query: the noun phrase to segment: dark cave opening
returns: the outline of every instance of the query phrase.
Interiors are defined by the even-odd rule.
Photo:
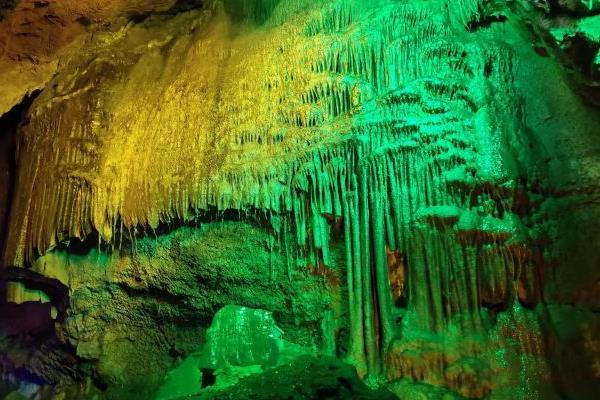
[[[594,68],[594,58],[599,50],[598,46],[590,42],[588,38],[581,34],[578,34],[569,40],[566,46],[566,53],[573,62],[575,68],[577,68],[586,79],[595,80],[600,78]]]
[[[491,25],[495,23],[502,23],[507,21],[509,19],[503,15],[487,15],[480,19],[471,21],[467,25],[467,31],[471,33],[483,28],[489,27]]]
[[[3,260],[4,247],[7,230],[8,216],[10,211],[15,182],[15,178],[17,166],[16,161],[16,154],[17,138],[20,124],[25,123],[25,118],[26,114],[34,100],[41,92],[39,89],[25,96],[21,102],[17,104],[9,111],[0,117],[0,188],[4,188],[0,192],[0,260]]]
[[[204,368],[201,370],[202,374],[202,378],[201,387],[202,389],[213,385],[216,383],[216,377],[214,373],[214,369]]]

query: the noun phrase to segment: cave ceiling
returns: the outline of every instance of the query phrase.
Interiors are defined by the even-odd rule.
[[[561,392],[577,398],[597,389],[600,264],[600,111],[600,7],[596,1],[394,0],[216,0],[196,1],[156,0],[25,0],[0,2],[0,185],[0,252],[8,304],[47,303],[55,341],[65,344],[53,353],[77,357],[72,370],[57,370],[45,355],[35,362],[13,361],[56,387],[89,379],[110,398],[129,398],[138,388],[170,394],[168,370],[183,358],[198,349],[256,345],[221,333],[265,328],[280,348],[312,347],[350,362],[365,383],[402,394],[408,379],[459,393],[456,398],[551,398]],[[150,363],[138,353],[157,348]],[[261,363],[272,362],[268,348]],[[286,337],[273,318],[288,330]],[[145,386],[142,371],[150,377]]]

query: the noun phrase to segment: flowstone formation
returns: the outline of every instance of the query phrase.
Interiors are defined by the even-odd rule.
[[[305,398],[438,398],[515,399],[591,398],[599,388],[598,252],[600,232],[593,222],[600,214],[600,147],[596,139],[600,113],[582,100],[594,102],[597,69],[566,75],[559,64],[580,51],[572,37],[598,44],[595,3],[473,0],[279,0],[228,0],[197,2],[146,2],[129,22],[102,28],[94,25],[56,53],[53,78],[27,81],[43,89],[11,111],[17,162],[9,168],[3,254],[6,310],[33,306],[45,320],[5,336],[0,371],[8,389],[39,398]],[[543,18],[556,7],[572,12],[586,5],[585,17],[570,26],[548,26]],[[323,379],[312,382],[304,375],[321,374]],[[116,16],[129,15],[115,3]],[[581,97],[571,89],[586,87]]]

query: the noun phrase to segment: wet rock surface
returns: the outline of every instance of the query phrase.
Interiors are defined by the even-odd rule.
[[[591,398],[598,392],[600,256],[600,156],[598,97],[598,18],[595,1],[396,1],[324,0],[319,2],[278,0],[182,2],[141,0],[133,4],[107,0],[100,8],[77,11],[88,3],[22,2],[0,22],[0,39],[10,64],[0,64],[7,111],[35,87],[43,90],[30,106],[15,109],[23,116],[3,119],[10,148],[0,155],[3,182],[10,182],[11,194],[0,195],[0,224],[5,225],[0,293],[0,370],[5,392],[43,399],[129,399],[181,393],[164,386],[172,376],[184,395],[266,398],[374,398],[365,385],[382,388],[378,395],[411,398]],[[282,341],[303,354],[280,363]],[[41,47],[40,37],[55,31],[63,34]],[[213,348],[212,363],[202,359],[203,350]],[[253,330],[261,340],[244,341]]]
[[[288,399],[331,399],[392,400],[398,398],[386,389],[373,390],[367,387],[358,377],[354,368],[334,358],[318,358],[307,356],[302,356],[289,364],[269,369],[260,374],[256,374],[242,379],[236,384],[227,389],[208,395],[190,398],[199,400],[204,399],[256,399],[265,400]]]
[[[203,228],[181,228],[155,242],[153,238],[140,240],[135,247],[135,255],[109,256],[93,249],[81,254],[58,251],[41,258],[33,268],[52,281],[62,282],[69,287],[69,307],[64,319],[55,324],[50,315],[51,303],[46,303],[46,337],[33,332],[32,342],[23,341],[21,327],[14,332],[9,327],[18,320],[15,313],[26,312],[27,303],[5,307],[21,308],[6,316],[2,351],[8,351],[13,344],[35,355],[37,367],[24,360],[17,364],[34,376],[37,386],[56,385],[66,398],[81,396],[85,398],[95,392],[88,387],[101,388],[107,398],[151,398],[161,383],[165,374],[179,359],[196,350],[205,340],[207,330],[217,310],[230,303],[271,310],[291,340],[309,347],[318,345],[321,334],[319,314],[332,307],[325,280],[299,270],[288,272],[282,256],[273,256],[268,249],[268,235],[252,225],[231,222],[210,224]],[[54,373],[51,352],[56,352],[63,358],[72,360],[74,370],[64,375]],[[281,280],[264,279],[264,266],[270,263],[276,276],[287,277]],[[5,375],[15,368],[18,354],[9,351]],[[94,381],[86,381],[85,374]]]

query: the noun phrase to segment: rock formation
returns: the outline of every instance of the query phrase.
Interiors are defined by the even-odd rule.
[[[257,0],[57,2],[24,0],[5,6],[0,24],[2,102],[0,172],[0,225],[3,264],[0,313],[0,372],[6,391],[34,398],[213,398],[268,398],[260,387],[282,378],[278,396],[382,398],[465,398],[516,399],[591,398],[600,388],[599,288],[600,238],[600,147],[599,140],[600,18],[596,1],[402,0]],[[301,370],[321,372],[329,367],[333,372],[303,391],[291,386]],[[218,340],[220,329],[240,337]],[[207,351],[218,364],[206,362]]]

